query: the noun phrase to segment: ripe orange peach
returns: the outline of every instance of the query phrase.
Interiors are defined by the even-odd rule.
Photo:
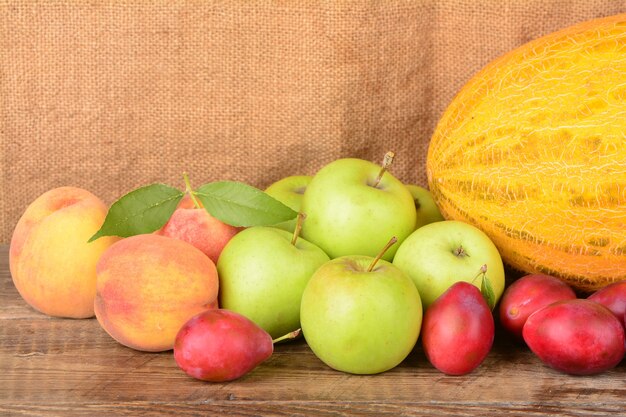
[[[215,308],[218,291],[218,279],[215,264],[197,248],[180,240],[155,234],[145,234],[122,239],[103,253],[97,265],[95,312],[98,321],[105,331],[121,344],[138,350],[155,352],[172,349],[177,332],[187,320],[206,309]]]
[[[19,293],[29,305],[47,315],[71,318],[88,318],[94,315],[93,307],[96,282],[96,264],[101,254],[119,238],[105,236],[88,244],[89,238],[99,230],[107,214],[107,206],[97,197],[86,190],[74,187],[59,187],[42,194],[29,205],[17,223],[12,236],[9,255],[11,275]]]

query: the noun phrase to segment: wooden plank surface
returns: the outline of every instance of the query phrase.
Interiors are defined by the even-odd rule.
[[[317,359],[302,339],[277,346],[273,356],[247,376],[229,383],[208,383],[192,379],[177,368],[171,352],[147,353],[132,350],[117,343],[102,330],[95,319],[79,320],[51,318],[37,312],[25,304],[13,286],[8,267],[8,248],[0,245],[0,416],[185,416],[208,415],[257,416],[338,416],[345,415],[368,416],[589,416],[626,415],[626,363],[600,375],[584,377],[568,376],[546,367],[523,345],[512,340],[501,329],[497,330],[494,347],[485,362],[472,374],[460,377],[445,376],[434,369],[427,361],[420,346],[397,368],[379,375],[357,376],[334,371]]]

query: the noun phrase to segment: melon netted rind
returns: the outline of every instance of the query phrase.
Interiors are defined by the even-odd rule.
[[[615,281],[626,279],[626,14],[585,22],[532,41],[490,63],[464,86],[444,113],[431,140],[427,160],[427,173],[430,190],[445,217],[470,222],[491,236],[506,262],[515,268],[530,273],[547,273],[557,276],[580,291],[590,292]]]

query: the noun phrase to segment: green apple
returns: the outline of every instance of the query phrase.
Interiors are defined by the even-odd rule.
[[[505,282],[505,275],[502,259],[495,245],[486,234],[474,226],[463,222],[452,220],[446,220],[428,224],[417,229],[400,245],[393,260],[393,264],[410,276],[419,292],[425,309],[453,284],[458,281],[470,282],[480,288],[482,280],[481,268],[487,266],[486,276],[490,282],[497,301],[503,293]]]
[[[428,224],[439,221],[443,221],[444,219],[429,190],[420,186],[410,184],[406,186],[413,197],[416,210],[416,229],[425,225]]]
[[[219,295],[219,307],[239,313],[247,317],[266,331],[274,338],[281,336],[300,327],[300,304],[302,293],[310,277],[321,265],[329,260],[328,256],[317,246],[301,238],[294,241],[294,234],[277,228],[256,226],[245,229],[233,237],[222,251],[217,264],[220,288]]]
[[[373,263],[373,257],[355,255],[337,258],[321,266],[309,281],[302,296],[301,311],[302,331],[307,343],[317,357],[333,369],[354,374],[375,374],[391,369],[401,363],[412,350],[419,336],[422,318],[422,307],[419,294],[409,277],[390,263],[382,260],[369,272],[367,267]]]
[[[265,189],[266,193],[297,212],[301,211],[301,206],[303,195],[313,176],[301,175],[293,175],[281,179],[273,183]],[[294,231],[296,223],[296,219],[291,220],[274,225],[276,227],[292,232]]]
[[[304,194],[301,210],[308,216],[302,228],[302,236],[319,246],[332,258],[348,255],[358,255],[375,256],[393,235],[401,242],[415,229],[416,212],[413,198],[407,187],[387,171],[380,178],[381,167],[371,162],[354,158],[347,158],[334,161],[320,169],[311,181]],[[384,256],[384,260],[391,260],[398,245],[394,245]]]

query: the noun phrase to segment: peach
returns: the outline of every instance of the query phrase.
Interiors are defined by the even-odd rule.
[[[107,206],[97,197],[86,190],[74,187],[59,187],[42,194],[29,205],[17,223],[12,236],[9,255],[11,275],[15,286],[22,297],[31,306],[42,313],[52,316],[71,318],[88,318],[94,315],[94,302],[96,282],[96,264],[101,254],[119,238],[105,236],[88,244],[91,236],[99,230],[107,214]]]
[[[97,264],[97,273],[95,307],[96,318],[105,331],[121,344],[138,350],[155,352],[172,349],[177,332],[187,320],[205,310],[216,307],[218,291],[218,279],[215,264],[197,248],[181,240],[155,234],[144,234],[130,237],[120,240],[103,253]]]
[[[241,229],[224,223],[212,216],[203,208],[185,208],[180,206],[174,212],[168,221],[158,233],[162,235],[182,240],[193,245],[204,253],[216,264],[223,249],[230,240]]]
[[[191,197],[189,193],[185,193],[183,197],[177,206],[177,208],[196,208],[194,200]],[[200,204],[201,204],[199,200],[195,200]]]

